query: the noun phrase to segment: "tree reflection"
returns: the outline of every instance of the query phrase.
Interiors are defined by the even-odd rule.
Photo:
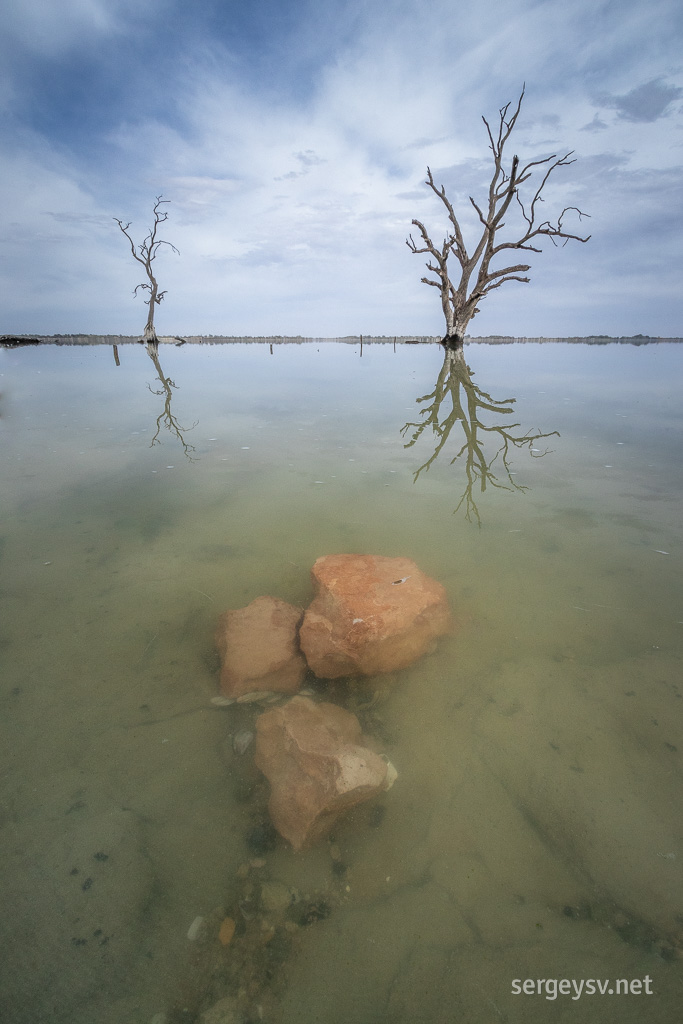
[[[465,440],[450,461],[451,466],[463,457],[467,484],[455,512],[464,506],[466,519],[482,525],[475,495],[479,492],[484,493],[488,486],[510,491],[527,491],[527,487],[514,481],[510,460],[514,450],[526,448],[533,458],[543,457],[550,450],[536,451],[532,446],[539,440],[561,435],[557,432],[519,433],[520,424],[483,423],[480,418],[482,411],[507,417],[513,413],[514,398],[496,400],[472,381],[473,373],[466,363],[462,342],[454,345],[445,346],[444,360],[433,391],[417,399],[417,403],[428,403],[420,409],[420,422],[407,422],[400,432],[404,438],[411,429],[415,428],[405,448],[412,447],[430,427],[437,443],[432,454],[414,473],[414,481],[434,463],[446,446],[454,426],[460,424]],[[497,447],[492,457],[488,459],[483,447],[492,440]]]
[[[147,386],[151,393],[164,398],[164,408],[157,418],[156,423],[156,431],[152,439],[150,447],[160,443],[160,432],[163,426],[180,441],[185,455],[190,461],[198,461],[193,453],[197,450],[184,439],[183,432],[192,429],[197,425],[198,420],[189,428],[181,427],[171,410],[172,392],[178,387],[173,380],[164,374],[160,364],[158,342],[148,342],[145,347],[156,369],[161,388],[155,390],[149,383]]]

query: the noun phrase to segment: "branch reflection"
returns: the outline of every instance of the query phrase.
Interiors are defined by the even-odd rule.
[[[155,390],[149,383],[147,386],[151,393],[164,398],[164,406],[156,421],[156,431],[152,439],[150,447],[160,443],[160,433],[163,426],[180,441],[185,455],[189,461],[197,461],[199,457],[194,455],[196,448],[185,441],[183,433],[194,428],[199,421],[194,422],[191,428],[181,427],[171,410],[172,392],[178,387],[173,380],[165,375],[160,364],[158,342],[149,342],[145,346],[148,354],[156,369],[161,388]]]
[[[417,403],[427,403],[420,410],[420,422],[407,422],[400,432],[404,438],[413,427],[411,438],[403,447],[409,448],[416,444],[423,434],[429,435],[430,428],[437,441],[432,455],[414,472],[414,483],[423,471],[427,471],[443,451],[456,424],[460,424],[465,440],[450,461],[451,466],[463,457],[467,484],[455,512],[464,507],[466,520],[482,525],[475,494],[484,493],[488,486],[509,491],[527,491],[527,487],[514,481],[510,460],[514,451],[526,448],[533,458],[544,457],[550,450],[538,451],[532,446],[540,440],[559,435],[558,431],[520,433],[520,423],[486,425],[479,417],[482,412],[505,416],[512,415],[515,398],[495,399],[472,381],[473,372],[466,363],[462,343],[445,347],[444,360],[433,391],[417,399]],[[493,456],[488,459],[483,447],[492,440],[497,447]]]

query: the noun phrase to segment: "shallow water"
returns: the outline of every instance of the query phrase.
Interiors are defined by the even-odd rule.
[[[463,365],[445,367],[441,346],[340,345],[161,347],[156,363],[142,346],[122,346],[118,368],[108,347],[0,351],[1,450],[0,737],[0,1019],[8,1024],[193,1021],[223,997],[235,995],[247,1016],[280,1024],[476,1024],[492,1021],[678,1022],[683,991],[683,828],[681,812],[683,585],[681,411],[683,346],[469,345]],[[247,752],[236,754],[231,738],[252,725],[258,707],[216,708],[217,666],[212,637],[217,614],[269,593],[303,606],[311,599],[309,568],[319,555],[341,551],[408,556],[447,587],[458,630],[412,669],[366,684],[376,703],[336,687],[398,769],[399,780],[381,802],[352,811],[329,844],[295,856],[282,842],[262,853],[245,839],[263,820],[265,793]],[[269,879],[294,888],[307,912],[272,917],[260,938],[252,916],[225,948],[215,939],[221,920]],[[652,979],[639,995],[553,994],[552,979]],[[535,979],[536,995],[513,994],[513,980]],[[194,942],[185,936],[197,916],[206,919]]]

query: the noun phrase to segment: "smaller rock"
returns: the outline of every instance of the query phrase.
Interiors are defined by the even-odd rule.
[[[391,779],[387,763],[378,755],[363,745],[361,728],[356,716],[338,706],[327,703],[316,704],[306,697],[294,697],[285,704],[264,713],[256,721],[255,763],[267,777],[271,786],[269,809],[274,826],[298,851],[329,834],[340,815],[350,807],[372,798],[386,789]]]
[[[304,611],[274,597],[263,596],[257,598],[244,608],[227,611],[220,616],[215,638],[222,665],[220,683],[223,697],[239,699],[251,694],[259,694],[254,699],[261,699],[271,693],[296,693],[301,687],[306,670],[306,662],[298,647],[298,628]]]

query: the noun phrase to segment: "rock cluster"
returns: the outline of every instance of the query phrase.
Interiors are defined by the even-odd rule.
[[[306,612],[275,597],[258,597],[244,608],[226,612],[220,617],[215,641],[221,658],[221,696],[216,703],[250,700],[273,694],[295,695],[301,688],[307,667],[321,680],[348,676],[372,676],[405,668],[430,650],[436,639],[451,629],[451,615],[443,586],[423,573],[411,559],[364,555],[340,554],[319,558],[311,569],[315,596]],[[259,716],[256,722],[255,762],[271,783],[270,815],[275,828],[298,850],[325,836],[343,811],[388,789],[396,775],[394,768],[365,745],[357,717],[334,704],[316,703],[303,696],[297,696]]]

